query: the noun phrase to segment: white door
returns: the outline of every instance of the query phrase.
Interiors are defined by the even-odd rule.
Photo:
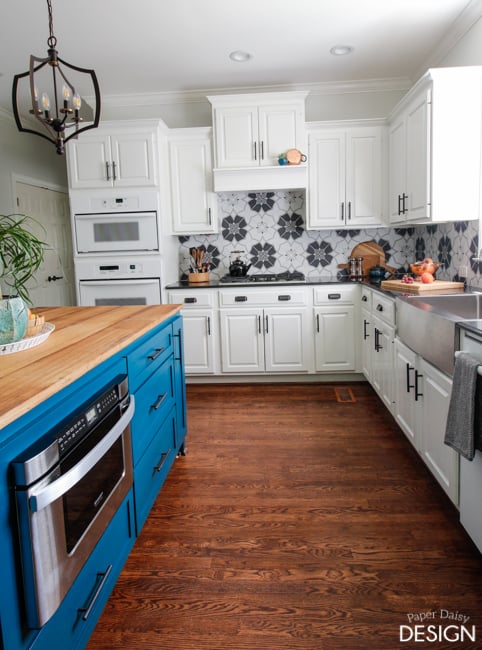
[[[315,354],[317,371],[338,371],[355,369],[355,322],[353,305],[339,305],[322,307],[315,309]]]
[[[421,389],[423,393],[423,420],[420,433],[421,439],[421,453],[424,460],[439,483],[453,502],[457,505],[459,498],[458,490],[459,456],[455,451],[444,443],[444,437],[452,386],[452,380],[448,377],[423,360],[421,360],[420,367],[423,378]]]
[[[299,115],[300,111],[299,106],[263,106],[259,108],[259,133],[260,165],[265,166],[269,166],[278,165],[278,159],[281,154],[292,148],[302,148],[300,121]]]
[[[346,137],[346,203],[345,207],[346,225],[355,227],[378,224],[383,221],[382,206],[381,164],[382,150],[382,128],[364,128],[348,129]]]
[[[308,329],[308,308],[284,308],[278,309],[270,308],[265,310],[264,320],[266,368],[267,372],[305,372],[309,370],[310,351],[309,344],[313,336]]]
[[[184,344],[184,350],[185,370],[187,374],[205,374],[214,372],[214,339],[215,333],[213,330],[214,325],[213,310],[183,310]]]
[[[113,165],[112,174],[115,187],[123,187],[133,186],[138,187],[156,185],[157,178],[154,155],[154,136],[152,132],[140,132],[115,135],[111,136],[112,164]]]
[[[258,120],[258,110],[256,106],[246,107],[236,107],[220,108],[215,110],[216,167],[251,167],[259,165]]]
[[[67,165],[70,187],[74,189],[95,188],[101,188],[112,187],[113,182],[112,177],[112,156],[109,136],[103,136],[98,134],[94,135],[84,135],[78,140],[74,139],[69,142],[66,148]]]
[[[31,185],[17,180],[16,185],[16,197],[17,209],[19,213],[29,215],[40,223],[46,230],[31,228],[39,238],[48,243],[44,261],[35,278],[29,285],[30,298],[34,306],[59,306],[75,304],[74,277],[71,228],[70,221],[68,195],[65,193]]]
[[[310,158],[309,169],[309,212],[308,225],[310,229],[345,226],[345,135],[343,131],[332,131],[330,132],[314,133],[309,135],[309,154]]]
[[[179,235],[188,234],[204,234],[217,232],[217,196],[212,190],[212,164],[211,141],[209,136],[193,138],[172,139],[169,145],[170,159],[171,195],[173,234]]]
[[[222,371],[238,373],[251,372],[261,372],[265,370],[264,351],[263,316],[263,309],[235,309],[231,310],[220,310]]]
[[[409,108],[407,115],[407,177],[408,213],[407,217],[410,222],[414,220],[424,220],[431,217],[430,207],[431,199],[430,172],[430,153],[431,149],[430,138],[430,106],[426,90]]]
[[[395,368],[395,394],[396,398],[395,415],[395,419],[407,437],[415,448],[419,449],[419,443],[417,433],[419,425],[418,421],[421,401],[415,401],[415,373],[417,370],[417,355],[397,339],[395,340],[395,356],[394,360]]]
[[[404,213],[404,198],[407,190],[406,185],[406,134],[405,121],[402,117],[389,126],[389,213],[390,221],[394,223],[402,222],[406,220],[406,213]],[[405,207],[407,207],[405,197]]]

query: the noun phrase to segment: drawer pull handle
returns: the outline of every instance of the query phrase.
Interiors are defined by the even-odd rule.
[[[155,471],[152,473],[159,472],[160,472],[170,454],[171,450],[170,449],[166,452],[163,452],[160,457],[158,462],[157,465],[155,465],[153,469]]]
[[[332,293],[328,294],[328,299],[331,300],[336,300],[341,299],[341,294],[339,293]]]
[[[367,327],[369,324],[369,323],[365,318],[364,321],[364,325],[363,336],[363,340],[365,340],[370,337],[367,331]]]
[[[246,302],[248,300],[247,296],[235,296],[235,302]]]
[[[290,301],[291,299],[291,295],[285,294],[283,295],[278,295],[278,301]]]
[[[90,601],[87,606],[88,607],[78,608],[78,612],[82,614],[82,620],[86,621],[91,613],[94,606],[109,576],[112,569],[112,565],[109,565],[104,573],[97,573],[97,577],[96,579],[100,581]]]
[[[377,304],[376,309],[377,311],[382,312],[383,310],[383,306],[381,304]]]
[[[363,303],[364,302],[367,302],[368,300],[367,296],[365,295],[363,295],[361,299]]]
[[[153,353],[147,357],[150,360],[154,360],[158,358],[162,353],[166,349],[163,347],[159,348],[157,348],[154,353]]]
[[[195,297],[188,297],[184,299],[184,303],[187,304],[193,304],[197,302],[197,298]]]
[[[164,394],[158,396],[156,403],[153,405],[151,407],[152,410],[158,410],[168,395],[168,393],[164,393]]]

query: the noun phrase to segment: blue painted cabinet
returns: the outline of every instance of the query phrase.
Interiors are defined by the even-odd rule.
[[[119,574],[176,457],[183,452],[186,432],[186,412],[182,340],[182,317],[176,314],[146,334],[0,432],[0,556],[2,560],[2,587],[0,591],[0,650],[49,650],[53,647],[80,650],[85,647]],[[136,409],[131,425],[134,478],[133,485],[56,612],[41,630],[28,630],[26,621],[17,533],[15,505],[10,469],[11,460],[32,444],[113,377],[126,371],[129,378],[129,389],[135,395]]]

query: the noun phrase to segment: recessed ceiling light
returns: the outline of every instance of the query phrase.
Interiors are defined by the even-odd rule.
[[[239,50],[237,50],[230,53],[229,56],[230,59],[236,62],[246,62],[252,58],[251,54],[247,52]]]
[[[354,49],[352,46],[344,45],[336,45],[330,49],[330,53],[335,56],[341,56],[346,55],[352,53]]]

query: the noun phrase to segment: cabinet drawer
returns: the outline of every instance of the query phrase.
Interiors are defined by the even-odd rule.
[[[298,289],[282,286],[275,290],[259,290],[243,287],[233,291],[219,291],[220,305],[226,307],[239,306],[237,307],[249,306],[286,305],[286,306],[307,304],[308,300],[307,290],[304,288]]]
[[[383,321],[390,325],[395,326],[395,301],[378,293],[374,291],[372,299],[372,311]]]
[[[173,354],[173,348],[172,325],[168,325],[153,335],[151,333],[147,338],[141,339],[140,345],[128,354],[129,387],[132,392],[136,390],[146,379],[160,367],[169,356]]]
[[[33,644],[28,646],[34,650],[49,650],[54,647],[73,648],[84,648],[99,618],[135,540],[135,530],[133,517],[134,511],[132,491],[130,491],[116,513],[69,591],[54,615],[41,629]]]
[[[358,286],[354,286],[350,285],[346,286],[331,285],[314,287],[314,305],[325,304],[354,304],[358,290]]]
[[[161,427],[166,416],[174,404],[174,371],[173,358],[166,361],[141,387],[135,394],[136,404],[135,413],[131,425],[133,456],[134,467],[137,465],[155,432]]]
[[[137,533],[138,535],[145,521],[174,460],[176,456],[175,411],[173,407],[166,417],[163,424],[149,444],[144,455],[134,471],[134,485]]]
[[[169,302],[172,304],[182,304],[183,308],[200,308],[217,306],[217,292],[202,289],[194,290],[178,291],[169,292]]]
[[[367,310],[370,311],[372,306],[372,291],[366,287],[362,286],[361,289],[361,304],[362,308]]]

